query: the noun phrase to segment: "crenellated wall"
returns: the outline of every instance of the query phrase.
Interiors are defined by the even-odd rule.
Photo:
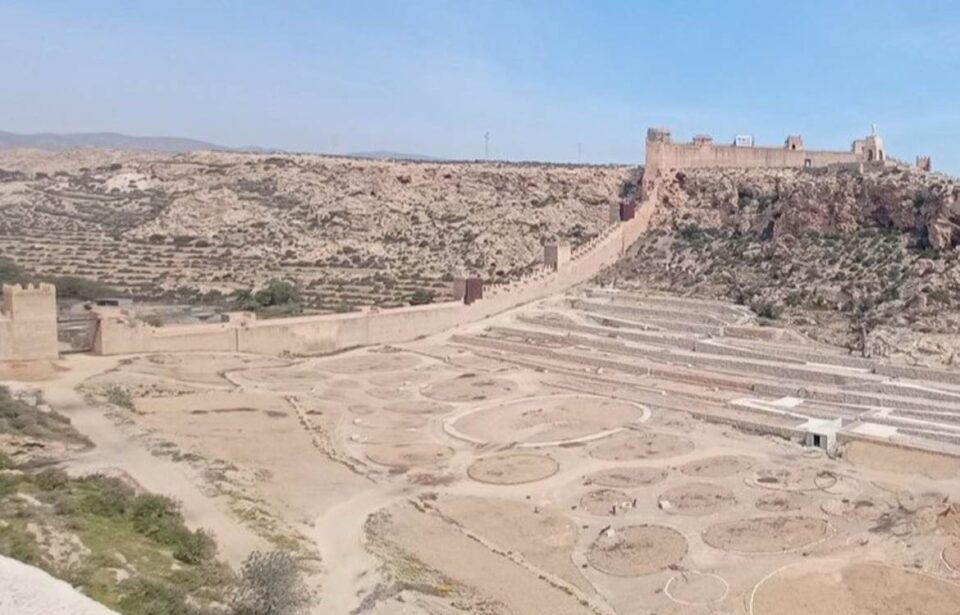
[[[54,286],[49,284],[27,285],[6,285],[2,287],[3,303],[0,312],[0,361],[23,361],[53,359],[58,358],[56,292]]]
[[[567,248],[545,250],[545,263],[514,283],[489,286],[483,289],[483,298],[467,305],[464,300],[383,310],[371,309],[355,313],[270,319],[266,320],[234,319],[224,323],[155,327],[114,310],[102,311],[94,352],[106,355],[152,352],[221,351],[276,355],[287,353],[301,355],[326,353],[357,346],[408,341],[467,324],[562,291],[590,279],[605,267],[613,264],[646,228],[652,212],[652,201],[641,204],[634,219],[609,225],[601,234],[567,254]]]
[[[726,145],[717,145],[710,137],[702,135],[687,143],[672,143],[670,132],[663,129],[649,129],[647,133],[644,184],[645,190],[649,191],[659,178],[677,170],[693,168],[803,168],[868,163],[883,164],[887,158],[882,139],[877,134],[854,141],[849,151],[806,150],[800,137],[795,135],[787,138],[783,147],[769,147]]]

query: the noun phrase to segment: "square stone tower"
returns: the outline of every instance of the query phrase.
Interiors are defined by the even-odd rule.
[[[3,297],[2,311],[0,311],[0,361],[16,361],[50,359],[55,359],[59,357],[58,346],[56,292],[52,284],[38,284],[36,285],[3,285],[2,291]]]

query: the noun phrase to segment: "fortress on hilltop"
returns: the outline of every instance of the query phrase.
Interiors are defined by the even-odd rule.
[[[717,144],[709,135],[697,135],[689,143],[673,143],[669,129],[649,128],[647,132],[644,180],[644,190],[649,192],[660,178],[676,170],[696,168],[802,168],[884,166],[899,163],[889,158],[882,138],[878,135],[874,126],[872,134],[864,138],[854,140],[848,151],[806,150],[800,135],[789,135],[781,147],[755,146],[751,136],[737,136],[731,144]],[[930,157],[917,157],[917,166],[926,171],[931,170]]]

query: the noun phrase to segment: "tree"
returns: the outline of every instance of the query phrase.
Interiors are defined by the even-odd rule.
[[[410,305],[421,305],[433,303],[435,299],[435,293],[431,290],[421,288],[416,290],[413,294],[410,300]]]
[[[243,563],[238,581],[231,594],[230,601],[235,615],[294,615],[304,612],[310,601],[312,595],[303,582],[297,561],[291,553],[285,551],[257,552],[251,554]]]

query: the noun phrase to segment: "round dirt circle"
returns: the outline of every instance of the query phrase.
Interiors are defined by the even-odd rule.
[[[881,517],[889,508],[886,504],[869,498],[860,498],[852,499],[844,498],[827,500],[820,505],[821,510],[826,514],[850,520],[865,521],[872,521]]]
[[[661,494],[658,499],[658,505],[665,513],[698,516],[709,515],[736,505],[736,497],[730,489],[710,483],[698,483],[683,484],[669,489]]]
[[[722,478],[744,472],[752,467],[753,461],[748,457],[732,455],[719,456],[707,458],[690,462],[679,468],[682,473],[688,476],[699,478]]]
[[[692,441],[676,436],[652,432],[643,432],[614,436],[603,440],[592,447],[589,451],[590,456],[596,459],[612,461],[629,461],[665,458],[682,455],[693,451],[695,447]]]
[[[635,500],[625,492],[608,488],[589,491],[581,497],[579,504],[580,508],[591,514],[599,516],[613,516],[619,514],[620,511],[632,508],[632,502]]]
[[[478,408],[460,416],[451,424],[455,432],[474,442],[518,443],[531,446],[544,446],[601,437],[625,425],[641,421],[648,411],[641,406],[607,398],[584,395],[556,395],[515,400]]]
[[[394,371],[410,369],[418,365],[421,361],[416,355],[405,353],[368,353],[318,361],[315,364],[318,369],[335,373],[356,375],[365,372],[371,372]]]
[[[427,417],[419,415],[403,414],[385,411],[378,412],[353,419],[353,425],[369,429],[384,430],[398,429],[402,430],[413,429],[418,429],[427,425]]]
[[[890,567],[876,562],[846,562],[834,560],[813,560],[799,565],[783,568],[760,582],[751,592],[750,611],[755,615],[803,615],[811,613],[829,613],[838,615],[889,614],[955,615],[960,601],[960,587],[952,582],[917,571]]]
[[[365,391],[368,396],[376,399],[392,401],[399,400],[416,400],[416,391],[410,389],[377,387],[373,387]]]
[[[516,391],[517,385],[511,381],[506,379],[469,373],[457,377],[448,379],[435,383],[424,385],[419,391],[426,397],[442,401],[459,402],[474,402],[494,399],[506,396]]]
[[[839,483],[836,475],[830,472],[807,467],[796,469],[778,468],[774,469],[766,468],[757,470],[753,475],[744,480],[748,486],[771,490],[798,492],[829,489]]]
[[[655,573],[679,563],[687,553],[688,545],[682,534],[669,527],[654,525],[635,525],[615,529],[611,528],[600,534],[586,552],[586,558],[589,564],[599,571],[615,576],[630,577]]]
[[[397,443],[373,444],[366,447],[366,455],[369,460],[377,464],[390,467],[416,467],[429,466],[445,460],[451,457],[454,451],[450,448],[436,443],[426,442],[400,442]]]
[[[411,414],[443,414],[453,410],[454,406],[448,404],[425,400],[408,401],[397,401],[384,405],[383,409],[393,412]]]
[[[643,467],[619,467],[598,471],[587,475],[584,482],[588,485],[593,484],[605,487],[620,488],[631,488],[655,484],[665,479],[668,473],[666,469]]]
[[[718,549],[731,552],[753,554],[786,552],[812,545],[828,537],[829,523],[822,519],[799,516],[776,516],[743,519],[711,525],[704,530],[702,536],[705,543]]]
[[[941,557],[943,561],[952,572],[956,573],[960,573],[960,542],[955,541],[946,545],[941,552]]]
[[[800,510],[810,502],[806,496],[797,493],[783,492],[772,492],[763,495],[756,500],[755,507],[759,510],[769,512],[788,512]]]
[[[559,464],[552,458],[545,455],[513,453],[507,453],[476,459],[467,469],[467,473],[470,478],[479,482],[500,485],[514,485],[535,482],[552,476],[558,472]]]
[[[718,602],[724,599],[729,591],[729,585],[721,576],[711,573],[705,573],[693,571],[685,571],[670,578],[664,586],[664,594],[673,601],[686,606],[703,606]]]

